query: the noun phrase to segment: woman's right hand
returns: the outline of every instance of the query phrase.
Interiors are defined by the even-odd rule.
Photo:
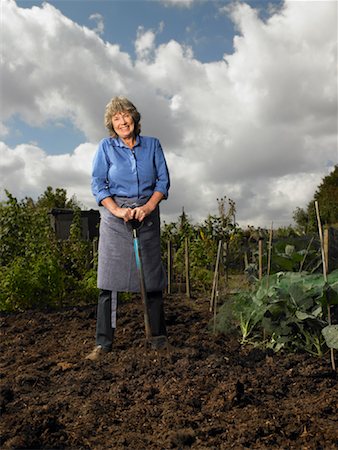
[[[134,209],[130,208],[120,208],[116,203],[111,197],[106,197],[108,198],[103,199],[101,203],[110,213],[117,217],[122,219],[126,222],[133,219],[135,213]]]
[[[110,212],[117,217],[122,219],[126,222],[133,219],[134,215],[134,210],[130,208],[122,208],[118,207],[112,211]]]

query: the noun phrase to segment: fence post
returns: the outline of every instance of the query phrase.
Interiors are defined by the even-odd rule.
[[[263,276],[263,238],[260,237],[258,242],[258,246],[259,264],[259,280],[261,280]]]
[[[170,294],[171,294],[172,273],[172,244],[170,240],[168,240],[167,245],[167,293]]]
[[[271,260],[272,246],[273,228],[273,221],[271,224],[271,227],[269,235],[268,256],[267,273],[267,285],[266,287],[268,290],[269,286],[269,280],[271,265]]]
[[[324,258],[326,269],[326,273],[329,273],[329,229],[327,228],[324,229],[323,238],[323,243],[324,249],[323,247],[325,258],[325,260]]]
[[[225,282],[228,283],[229,279],[229,243],[228,238],[225,243]],[[224,250],[224,246],[222,246],[223,248]]]
[[[186,294],[189,299],[190,297],[190,282],[189,263],[189,252],[188,239],[186,236],[185,241],[185,263],[186,281]]]
[[[217,254],[215,268],[213,282],[211,297],[210,302],[210,311],[211,313],[215,303],[215,299],[218,287],[219,267],[220,257],[222,246],[222,240],[219,240]]]
[[[322,230],[321,220],[320,216],[319,207],[318,201],[315,201],[315,208],[317,220],[319,234],[321,247],[322,260],[323,270],[323,274],[324,282],[327,283],[327,268],[326,257],[324,247],[324,240]],[[337,370],[336,369],[335,362],[334,349],[330,347],[330,351],[331,361],[333,371]],[[332,326],[331,317],[331,307],[330,303],[327,304],[328,324]]]

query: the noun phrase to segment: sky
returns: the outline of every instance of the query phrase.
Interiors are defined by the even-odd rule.
[[[236,219],[240,226],[283,227],[293,223],[292,214],[297,207],[306,208],[322,179],[331,172],[338,161],[337,66],[337,2],[333,0],[253,0],[233,1],[181,0],[60,0],[43,2],[38,0],[1,0],[0,147],[0,200],[6,199],[5,189],[19,199],[27,197],[38,198],[48,186],[66,188],[69,197],[75,195],[85,209],[98,208],[91,193],[90,184],[92,160],[100,140],[108,135],[103,123],[105,105],[116,95],[127,96],[141,112],[142,134],[159,137],[165,153],[171,177],[170,197],[161,203],[162,222],[176,221],[183,209],[191,220],[197,223],[218,212],[218,198],[232,199],[236,204]]]

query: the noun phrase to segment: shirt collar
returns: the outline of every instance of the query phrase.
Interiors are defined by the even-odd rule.
[[[121,138],[117,137],[118,138],[114,138],[114,144],[117,146],[127,148],[129,149],[129,147],[123,142]],[[136,137],[136,141],[134,147],[139,146],[140,144],[140,137],[138,134]]]

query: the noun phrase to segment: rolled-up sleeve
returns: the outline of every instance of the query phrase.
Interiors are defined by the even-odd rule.
[[[163,150],[159,141],[157,140],[156,144],[155,157],[155,164],[157,172],[157,177],[154,191],[162,192],[166,200],[168,198],[170,185],[170,178],[168,169]]]
[[[91,186],[92,192],[95,198],[98,205],[100,206],[103,199],[108,197],[111,195],[109,191],[108,173],[109,167],[105,151],[105,147],[106,143],[104,139],[100,143],[93,160],[92,171],[92,177]]]

